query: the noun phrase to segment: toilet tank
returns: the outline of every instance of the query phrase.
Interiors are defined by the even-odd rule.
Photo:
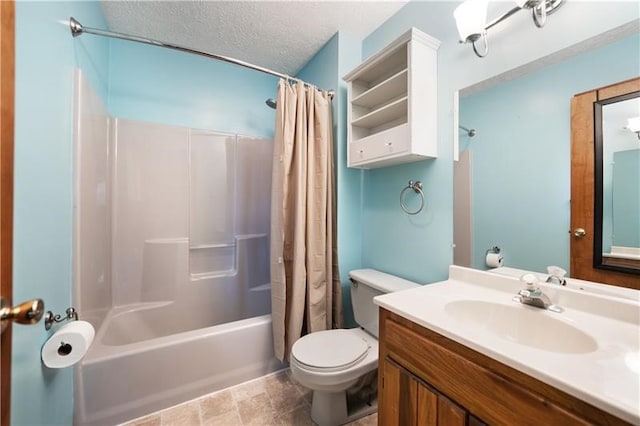
[[[371,269],[360,269],[349,272],[351,283],[351,301],[355,319],[358,325],[377,338],[379,333],[378,306],[374,304],[373,298],[379,295],[412,288],[418,287],[419,284],[385,273]]]

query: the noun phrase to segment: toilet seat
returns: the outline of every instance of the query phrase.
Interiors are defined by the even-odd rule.
[[[360,362],[368,354],[370,347],[367,341],[348,330],[329,330],[312,333],[303,337],[295,342],[292,348],[292,355],[298,363],[306,369],[313,371],[331,372],[347,369]]]

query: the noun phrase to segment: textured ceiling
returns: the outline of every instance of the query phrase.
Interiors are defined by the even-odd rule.
[[[339,29],[362,40],[405,4],[407,0],[379,1],[237,1],[102,1],[101,5],[110,30],[151,38],[245,61],[293,76]]]

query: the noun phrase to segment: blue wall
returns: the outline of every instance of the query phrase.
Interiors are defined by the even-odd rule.
[[[548,265],[557,265],[569,271],[570,187],[570,100],[575,94],[637,76],[639,71],[640,40],[636,35],[620,41],[580,55],[460,100],[460,124],[477,129],[477,136],[465,139],[461,147],[470,149],[472,160],[472,176],[473,267],[485,269],[484,255],[487,248],[497,245],[502,248],[507,266],[545,272]]]
[[[71,15],[87,26],[105,27],[105,23],[97,2],[16,2],[15,192],[14,223],[14,302],[35,298],[43,298],[46,309],[62,314],[72,304],[72,166],[73,68],[82,68],[99,93],[106,99],[108,50],[106,41],[89,37],[73,39],[65,22]],[[13,326],[12,425],[68,425],[72,423],[73,396],[72,369],[49,370],[41,365],[40,350],[48,334],[41,323],[34,326]]]
[[[362,268],[362,243],[363,235],[362,220],[363,208],[362,191],[364,174],[362,170],[347,168],[347,103],[348,99],[347,86],[342,77],[358,65],[361,61],[361,41],[341,31],[339,37],[338,85],[337,100],[333,105],[337,108],[338,122],[336,148],[336,161],[338,220],[338,252],[345,307],[345,327],[356,327],[352,311],[350,290],[351,284],[348,278],[348,273],[352,270]]]
[[[614,233],[613,242],[616,246],[640,248],[640,149],[632,149],[634,150],[620,151],[613,153],[615,163],[613,174],[613,215]],[[610,251],[610,246],[607,248],[603,243],[603,251]]]
[[[200,56],[158,47],[117,40],[111,40],[109,71],[110,78],[108,107],[111,115],[115,117],[154,122],[187,127],[209,129],[218,131],[256,136],[273,137],[275,117],[275,111],[265,105],[265,99],[275,97],[278,79],[273,76],[234,65],[213,60]]]
[[[440,281],[448,277],[448,265],[452,264],[453,221],[451,208],[453,203],[452,186],[452,155],[448,121],[452,93],[441,53],[448,41],[434,28],[443,16],[450,16],[455,3],[439,2],[417,3],[408,4],[363,41],[363,59],[370,56],[413,26],[444,42],[438,52],[438,76],[424,76],[438,79],[438,158],[410,164],[364,171],[363,202],[363,231],[362,246],[363,266],[378,269],[420,283]],[[399,195],[409,180],[419,181],[423,183],[426,204],[423,212],[415,216],[409,216],[403,212],[399,203]]]
[[[362,250],[363,266],[377,268],[421,283],[437,281],[448,277],[448,265],[452,262],[453,224],[453,124],[454,92],[514,70],[521,72],[530,71],[559,60],[558,50],[572,54],[589,47],[584,41],[610,30],[626,25],[637,33],[637,21],[640,11],[633,2],[569,2],[549,19],[544,29],[536,29],[528,14],[517,14],[489,33],[491,46],[489,55],[482,59],[475,57],[469,44],[459,44],[452,12],[460,2],[410,2],[371,34],[363,42],[363,58],[368,57],[413,26],[442,41],[438,53],[438,101],[438,159],[365,172],[363,192],[363,227]],[[424,183],[427,204],[423,213],[410,218],[402,212],[398,203],[399,193],[409,179],[420,180]],[[508,8],[505,2],[491,2],[490,9]],[[488,14],[489,20],[498,14]],[[580,15],[579,26],[575,19]]]

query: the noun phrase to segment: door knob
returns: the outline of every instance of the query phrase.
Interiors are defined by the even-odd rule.
[[[585,236],[586,234],[586,233],[585,229],[581,228],[576,228],[573,233],[575,237],[579,237],[580,238]]]
[[[35,324],[42,318],[44,311],[44,302],[40,299],[35,299],[24,302],[14,307],[10,307],[7,299],[1,297],[0,302],[0,332],[3,332],[8,325],[10,321],[22,324]]]

